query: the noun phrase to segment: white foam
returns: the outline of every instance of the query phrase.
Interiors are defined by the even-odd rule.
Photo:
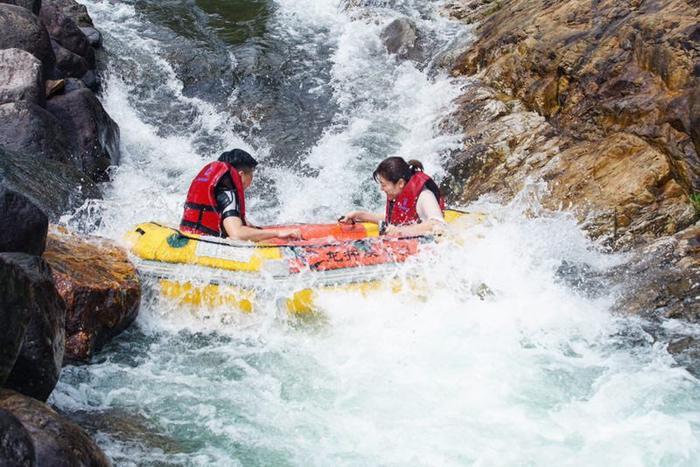
[[[146,297],[136,327],[122,336],[91,366],[66,367],[51,401],[63,410],[97,412],[115,409],[146,418],[152,431],[175,440],[170,451],[115,433],[101,433],[96,437],[116,463],[220,465],[693,465],[700,452],[698,383],[643,331],[642,323],[610,314],[612,298],[603,292],[596,299],[569,287],[557,271],[563,260],[601,271],[622,261],[620,257],[602,254],[582,233],[569,215],[547,213],[537,204],[543,185],[534,181],[507,207],[484,202],[470,207],[488,212],[489,222],[460,232],[409,265],[428,272],[421,282],[408,281],[401,292],[322,291],[318,299],[325,313],[317,321],[303,322],[280,315],[274,303],[263,303],[254,315],[219,315],[223,310],[191,312],[170,302]],[[276,1],[275,34],[295,40],[317,30],[317,40],[333,47],[330,85],[339,110],[333,123],[303,158],[312,175],[267,167],[265,174],[274,178],[283,220],[317,220],[359,206],[378,209],[382,200],[369,174],[384,156],[396,154],[425,160],[429,172],[440,174],[440,156],[460,141],[456,135],[442,133],[437,125],[459,93],[459,82],[442,75],[432,76],[385,53],[379,37],[382,27],[401,10],[445,43],[465,30],[434,13],[436,3],[405,1],[370,10],[367,16],[344,12],[336,2],[318,0]],[[122,128],[124,160],[103,203],[92,207],[103,217],[100,232],[117,238],[134,223],[150,219],[176,222],[187,183],[208,156],[197,151],[196,135],[220,130],[228,120],[207,103],[184,97],[168,63],[157,63],[171,97],[195,111],[191,135],[169,135],[130,101],[133,86],[111,72],[103,102]],[[126,5],[91,1],[88,5],[98,25],[144,55],[159,52],[158,43],[141,39],[142,21]],[[229,130],[223,140],[249,148],[246,141]]]

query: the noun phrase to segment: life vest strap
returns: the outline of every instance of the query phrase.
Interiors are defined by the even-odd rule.
[[[212,206],[201,204],[189,202],[185,202],[185,208],[202,211],[215,212],[216,212],[216,209]]]
[[[181,227],[188,227],[205,233],[208,235],[219,237],[221,236],[220,232],[216,231],[205,226],[199,222],[193,222],[185,220],[181,220]]]

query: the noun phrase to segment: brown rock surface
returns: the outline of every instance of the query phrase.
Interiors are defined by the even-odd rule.
[[[683,0],[632,2],[626,0],[582,1],[518,0],[491,2],[473,0],[458,2],[457,15],[468,21],[481,20],[475,45],[458,59],[452,71],[456,74],[475,74],[480,83],[467,86],[462,108],[455,118],[466,130],[465,148],[450,163],[448,190],[452,198],[467,202],[492,191],[508,200],[530,180],[543,179],[549,182],[550,191],[542,200],[547,207],[572,209],[594,237],[603,237],[619,248],[679,231],[696,219],[689,197],[700,190],[698,74],[700,61],[700,5]],[[474,118],[474,113],[487,115],[486,121]]]
[[[43,403],[10,390],[0,389],[0,408],[12,414],[22,425],[33,441],[36,458],[36,465],[58,467],[90,466],[95,467],[109,466],[110,462],[88,434],[77,425],[63,418],[47,405]]]
[[[66,340],[65,359],[69,361],[86,361],[109,340],[129,326],[137,316],[140,299],[140,285],[135,268],[129,261],[125,252],[114,244],[104,239],[80,237],[55,230],[49,233],[44,257],[52,267],[56,287],[66,304]]]

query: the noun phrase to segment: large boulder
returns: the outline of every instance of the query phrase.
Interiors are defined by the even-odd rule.
[[[53,39],[51,41],[54,53],[56,57],[56,65],[62,77],[79,78],[85,75],[90,70],[90,66],[87,60],[83,57],[65,48],[59,43]]]
[[[56,286],[66,305],[66,348],[65,359],[69,361],[86,361],[107,342],[129,326],[137,316],[140,300],[140,285],[136,270],[129,260],[125,251],[105,239],[80,237],[56,230],[50,233],[44,257],[51,266]]]
[[[47,102],[47,110],[57,117],[69,138],[76,143],[75,149],[80,158],[82,170],[96,180],[104,180],[107,176],[106,170],[109,166],[118,164],[120,159],[119,140],[119,129],[117,125],[106,112],[99,101],[92,92],[86,89],[81,89],[62,95],[55,96]]]
[[[48,218],[44,212],[23,195],[0,185],[0,226],[0,252],[20,252],[40,256],[44,252],[48,227]]]
[[[0,409],[0,466],[15,467],[32,467],[36,465],[35,450],[31,436],[18,419],[8,411]]]
[[[43,403],[10,390],[0,390],[0,408],[12,414],[24,427],[32,439],[35,450],[37,466],[64,467],[84,466],[97,467],[110,466],[109,460],[88,434],[77,425],[65,419],[47,405]]]
[[[406,58],[414,60],[419,60],[422,55],[422,51],[418,39],[417,31],[415,23],[407,18],[397,18],[388,24],[381,33],[381,37],[388,52],[402,58]]]
[[[75,22],[69,17],[64,14],[59,6],[51,3],[45,3],[41,9],[40,17],[48,31],[50,36],[68,50],[86,59],[90,67],[94,67],[94,52],[86,36]]]
[[[51,5],[58,7],[63,15],[71,19],[80,27],[94,27],[92,20],[88,13],[87,8],[83,5],[74,0],[44,0],[44,4]]]
[[[31,284],[23,268],[14,263],[0,259],[0,326],[2,326],[2,333],[0,333],[0,386],[2,386],[13,368],[20,351],[30,317],[31,299]]]
[[[0,105],[2,104],[24,100],[39,105],[43,105],[45,101],[44,90],[44,83],[41,63],[36,57],[25,51],[18,49],[6,49],[0,51]]]
[[[80,29],[83,33],[92,47],[97,48],[101,47],[102,43],[102,35],[98,30],[93,27],[80,27]]]
[[[16,48],[29,52],[42,62],[44,72],[47,77],[53,70],[55,58],[46,29],[39,19],[30,11],[20,6],[4,4],[0,4],[0,40],[0,49]]]
[[[42,258],[19,253],[0,253],[0,263],[11,269],[29,283],[30,291],[26,305],[29,309],[29,321],[21,348],[13,368],[6,381],[5,386],[40,400],[46,400],[57,383],[63,359],[65,332],[65,310],[63,302],[55,287],[49,266]]]
[[[41,0],[0,0],[0,3],[9,4],[19,6],[24,8],[30,11],[36,15],[38,15],[40,11],[41,7]]]
[[[54,116],[45,109],[29,102],[22,101],[0,105],[0,148],[27,155],[39,159],[47,159],[71,163],[82,169],[79,158],[73,156],[69,142],[64,132],[64,128]]]
[[[24,194],[35,204],[46,213],[51,221],[57,221],[61,215],[81,205],[88,199],[100,198],[101,194],[99,188],[90,178],[73,166],[52,160],[43,160],[4,150],[0,146],[0,185]]]

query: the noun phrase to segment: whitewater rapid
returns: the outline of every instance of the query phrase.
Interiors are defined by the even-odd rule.
[[[543,466],[558,465],[693,466],[700,453],[700,385],[645,330],[643,321],[623,316],[614,307],[615,290],[584,291],[570,287],[560,271],[564,262],[604,271],[625,259],[599,250],[566,214],[544,212],[530,194],[547,188],[535,182],[508,206],[483,201],[467,208],[488,213],[487,223],[452,232],[450,239],[411,265],[430,272],[419,288],[406,287],[400,293],[320,292],[321,317],[309,322],[294,320],[269,302],[250,316],[227,310],[190,310],[162,300],[147,286],[137,324],[112,342],[90,365],[65,367],[50,402],[88,427],[115,465],[408,465]],[[101,199],[62,219],[69,226],[119,240],[132,225],[148,220],[177,224],[186,188],[199,168],[223,150],[237,146],[253,152],[261,163],[251,195],[250,212],[255,223],[333,219],[353,207],[381,208],[382,198],[370,175],[377,163],[391,154],[423,160],[429,173],[442,176],[441,163],[462,141],[442,123],[453,107],[463,82],[432,66],[431,56],[421,65],[387,55],[379,35],[387,23],[404,14],[415,21],[433,58],[451,46],[469,41],[470,29],[440,13],[441,2],[366,2],[353,10],[325,0],[280,0],[266,4],[265,32],[242,45],[221,41],[209,23],[222,17],[204,15],[195,3],[119,2],[92,0],[85,3],[104,35],[108,58],[102,102],[121,128],[123,159]],[[197,56],[214,57],[223,74],[209,76],[206,93],[187,86],[171,45],[185,37]],[[152,11],[178,7],[192,13],[196,26],[184,34]],[[267,112],[299,116],[299,130],[264,119]],[[265,52],[283,50],[287,58],[269,78]]]

